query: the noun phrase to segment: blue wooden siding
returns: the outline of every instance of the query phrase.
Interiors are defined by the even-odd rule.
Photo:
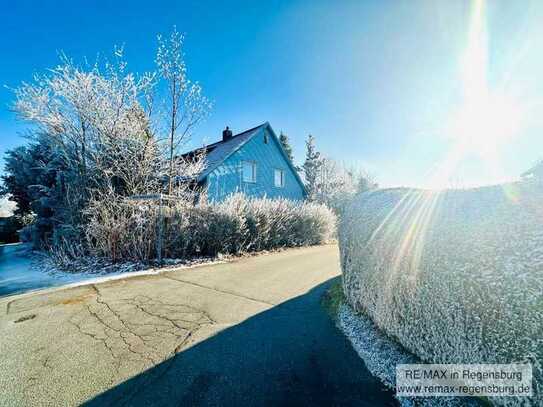
[[[304,191],[280,149],[279,142],[266,128],[262,130],[229,157],[218,167],[208,175],[206,182],[208,190],[208,199],[212,201],[220,201],[235,192],[243,192],[249,196],[275,198],[281,197],[293,200],[302,200],[304,196]],[[243,182],[242,165],[244,161],[256,162],[256,182]],[[274,169],[282,169],[285,174],[285,187],[274,187]],[[266,132],[268,136],[268,143],[263,142]]]

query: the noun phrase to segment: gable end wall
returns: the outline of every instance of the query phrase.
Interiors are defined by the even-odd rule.
[[[279,141],[265,128],[228,158],[207,176],[208,197],[209,201],[221,201],[231,194],[237,192],[242,192],[249,196],[275,198],[281,197],[293,200],[303,200],[304,192],[280,149]],[[255,161],[257,165],[256,183],[247,183],[242,180],[242,161]],[[285,186],[281,188],[274,187],[274,172],[275,168],[285,170]],[[268,144],[264,143],[264,134],[268,133]]]

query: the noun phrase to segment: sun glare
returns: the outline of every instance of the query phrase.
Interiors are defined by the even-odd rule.
[[[438,166],[430,182],[430,187],[439,189],[450,186],[451,180],[459,169],[459,165],[467,159],[476,160],[497,180],[503,177],[500,164],[500,156],[504,149],[520,132],[523,122],[523,111],[521,103],[499,86],[491,88],[488,82],[488,51],[485,8],[484,0],[476,0],[472,4],[470,27],[467,46],[462,59],[460,68],[463,94],[462,104],[450,114],[450,118],[445,124],[443,131],[444,135],[450,140],[451,146],[447,156]]]
[[[482,159],[488,158],[488,150],[493,151],[502,147],[513,139],[520,129],[522,115],[520,105],[507,95],[497,93],[493,94],[485,92],[467,101],[465,105],[454,114],[449,129],[451,137],[465,149],[467,153],[479,154]]]

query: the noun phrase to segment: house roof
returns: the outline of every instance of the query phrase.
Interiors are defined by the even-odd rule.
[[[205,167],[196,180],[199,182],[203,180],[229,157],[260,132],[267,128],[271,134],[276,140],[281,152],[302,188],[306,192],[305,186],[299,176],[296,169],[291,161],[286,154],[270,124],[267,122],[260,125],[244,131],[233,136],[229,139],[225,141],[222,140],[185,153],[181,155],[185,158],[190,158],[200,153],[205,153]]]

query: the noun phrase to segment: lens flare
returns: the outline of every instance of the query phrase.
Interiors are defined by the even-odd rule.
[[[451,144],[447,156],[438,164],[429,182],[429,188],[439,189],[449,186],[461,164],[469,160],[477,160],[493,179],[499,180],[506,178],[501,165],[501,155],[505,148],[521,131],[524,121],[524,110],[521,102],[508,92],[503,84],[490,87],[488,78],[489,66],[485,6],[484,0],[477,0],[472,3],[470,26],[467,45],[460,64],[463,100],[461,105],[451,113],[444,126],[443,133],[449,139]]]
[[[467,47],[461,61],[461,72],[463,95],[462,104],[450,114],[450,119],[445,125],[445,131],[451,142],[451,146],[446,156],[435,169],[430,182],[430,189],[422,190],[406,189],[402,197],[393,206],[388,209],[388,213],[376,227],[367,242],[368,247],[374,244],[376,250],[383,253],[383,262],[379,267],[388,268],[387,287],[383,295],[388,296],[390,301],[395,300],[398,273],[407,271],[409,285],[401,289],[416,289],[419,275],[419,268],[429,234],[435,222],[447,216],[445,201],[460,198],[464,192],[447,190],[451,177],[467,159],[480,161],[491,172],[495,179],[502,176],[500,155],[504,149],[521,131],[523,124],[524,108],[518,101],[505,91],[505,86],[490,87],[488,81],[488,58],[487,35],[485,24],[485,12],[483,0],[477,0],[473,4]],[[502,189],[505,196],[512,202],[519,203],[518,192],[514,185],[504,185]]]

